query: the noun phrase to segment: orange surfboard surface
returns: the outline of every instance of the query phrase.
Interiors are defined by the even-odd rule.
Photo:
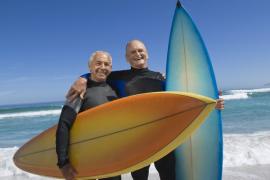
[[[92,179],[109,177],[133,171],[148,165],[166,155],[177,147],[199,127],[214,108],[216,101],[210,98],[190,93],[170,92],[155,92],[131,96],[107,103],[80,113],[77,117],[71,131],[69,156],[72,164],[78,172],[77,178],[82,178]],[[53,177],[62,177],[61,173],[57,165],[57,159],[55,147],[55,142],[56,126],[53,126],[32,139],[20,148],[14,156],[14,162],[20,168],[31,173]]]

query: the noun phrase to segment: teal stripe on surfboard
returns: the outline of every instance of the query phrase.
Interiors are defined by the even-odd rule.
[[[191,92],[214,98],[218,98],[218,92],[215,78],[210,59],[202,39],[198,31],[191,18],[183,8],[179,1],[178,3],[175,12],[171,30],[167,59],[166,82],[166,91],[178,91]],[[222,164],[223,154],[222,129],[221,116],[219,111],[215,109],[200,128],[182,145],[175,150],[176,158],[176,164],[177,180],[220,180],[222,177]]]

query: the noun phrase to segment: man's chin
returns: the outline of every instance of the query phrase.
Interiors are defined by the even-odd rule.
[[[103,75],[105,76],[101,76],[97,77],[99,82],[106,81],[107,77],[108,76]]]
[[[146,67],[145,64],[138,64],[131,66],[136,69],[141,69]]]
[[[143,68],[145,65],[146,64],[145,61],[138,61],[134,63],[133,62],[132,66],[138,68]]]

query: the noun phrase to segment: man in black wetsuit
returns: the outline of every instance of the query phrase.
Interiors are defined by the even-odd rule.
[[[109,76],[107,80],[116,91],[119,96],[120,97],[132,95],[142,93],[158,91],[164,91],[163,83],[164,79],[161,73],[152,71],[148,69],[148,54],[147,50],[145,46],[141,41],[137,40],[133,40],[128,42],[126,48],[126,58],[128,62],[131,66],[131,70],[116,71],[112,72]],[[154,163],[157,170],[159,174],[161,180],[175,180],[175,161],[174,152],[171,152],[166,156],[162,158]],[[83,77],[76,81],[67,94],[67,98],[72,101],[73,98],[79,95],[81,96],[84,94],[86,81],[88,75],[84,75]],[[147,180],[149,173],[149,166],[141,169],[130,173],[134,180]],[[218,109],[224,109],[224,102],[222,99],[218,99],[216,107]]]
[[[72,103],[67,101],[62,110],[60,117],[56,134],[56,150],[58,158],[58,165],[65,179],[70,180],[75,180],[76,171],[70,162],[68,154],[69,144],[70,130],[78,113],[113,100],[118,98],[115,92],[106,82],[107,76],[111,73],[112,67],[112,59],[109,53],[102,51],[96,51],[91,57],[88,64],[90,69],[91,74],[89,78],[87,83],[87,87],[85,97],[82,101],[79,97]],[[117,177],[106,178],[106,180],[121,180],[121,176],[115,176]]]

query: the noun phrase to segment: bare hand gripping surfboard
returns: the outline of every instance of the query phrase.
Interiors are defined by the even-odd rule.
[[[70,149],[70,161],[79,173],[77,178],[87,178],[93,179],[113,176],[133,171],[143,167],[159,159],[167,154],[178,146],[198,128],[214,108],[215,104],[215,100],[202,96],[190,93],[168,92],[156,92],[131,96],[110,102],[83,112],[79,114],[71,130]],[[62,177],[61,173],[56,165],[57,161],[55,146],[55,140],[56,126],[54,126],[34,138],[20,148],[16,153],[14,157],[15,164],[20,168],[26,171],[36,174],[53,177]]]

